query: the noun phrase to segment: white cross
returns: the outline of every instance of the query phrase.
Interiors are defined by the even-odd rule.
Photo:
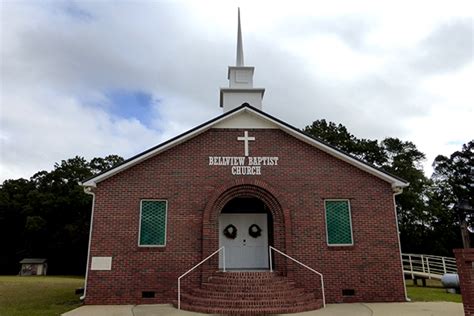
[[[249,141],[254,141],[255,139],[255,137],[249,137],[248,135],[248,131],[245,131],[243,137],[238,137],[237,140],[240,141],[244,141],[245,155],[246,156],[250,155],[249,154]]]

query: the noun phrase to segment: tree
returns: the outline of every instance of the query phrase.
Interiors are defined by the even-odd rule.
[[[327,123],[325,119],[315,121],[310,125],[306,126],[303,131],[311,136],[319,139],[355,157],[376,166],[382,166],[386,161],[386,157],[382,147],[381,149],[376,140],[358,139],[353,135],[341,124],[336,125],[335,123],[331,122]]]
[[[6,180],[0,189],[0,237],[2,241],[2,254],[0,258],[0,274],[18,273],[17,269],[18,261],[25,257],[46,257],[50,264],[50,272],[54,274],[82,274],[85,268],[88,241],[91,206],[92,199],[89,195],[84,194],[83,189],[78,183],[123,161],[122,157],[111,155],[104,158],[94,158],[89,162],[81,157],[74,157],[55,164],[52,171],[40,171],[33,175],[30,179]]]
[[[436,249],[430,241],[430,235],[432,234],[431,217],[430,210],[426,202],[428,193],[431,187],[431,182],[424,174],[421,162],[425,159],[425,154],[419,151],[413,143],[408,141],[404,141],[394,138],[386,138],[380,143],[386,156],[386,162],[382,166],[383,169],[407,181],[411,184],[404,189],[402,194],[396,196],[396,203],[402,249],[404,252],[438,254],[442,254],[447,255],[447,249]]]
[[[123,158],[117,155],[109,155],[103,158],[93,158],[90,162],[89,164],[90,170],[94,175],[105,171],[117,165],[122,163],[124,160]]]
[[[25,234],[24,230],[26,213],[31,213],[31,206],[23,201],[28,201],[30,192],[34,189],[33,183],[25,179],[17,179],[15,180],[5,180],[2,185],[0,191],[0,274],[13,273],[18,264],[18,258],[25,255],[23,244]]]
[[[436,157],[433,163],[434,172],[432,178],[437,184],[439,189],[443,188],[447,198],[446,202],[452,204],[462,200],[468,201],[470,205],[474,205],[474,139],[466,144],[463,145],[461,151],[456,151],[448,157],[441,155]]]
[[[441,155],[437,156],[433,163],[434,172],[432,178],[435,184],[435,188],[433,191],[433,200],[436,201],[438,207],[435,216],[435,224],[443,227],[446,231],[455,229],[459,230],[459,225],[467,225],[474,228],[474,215],[472,210],[474,205],[474,140],[463,145],[461,151],[456,151],[448,157]],[[457,207],[460,203],[465,205],[461,214]]]

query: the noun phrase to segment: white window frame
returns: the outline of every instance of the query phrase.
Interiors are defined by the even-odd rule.
[[[324,199],[324,212],[325,222],[326,236],[326,240],[327,246],[332,247],[340,247],[353,246],[354,244],[354,237],[352,221],[352,216],[350,199]],[[327,216],[326,202],[341,202],[339,201],[344,201],[348,203],[349,219],[350,227],[351,239],[351,243],[345,244],[330,244],[329,241],[328,227]]]
[[[166,247],[167,239],[167,231],[168,211],[168,201],[164,199],[141,199],[140,202],[139,222],[138,239],[138,247],[148,247],[159,248]],[[164,240],[164,244],[162,245],[144,245],[140,244],[141,240],[141,236],[142,208],[142,202],[146,202],[144,201],[159,202],[165,202],[165,225],[164,234],[165,232]]]

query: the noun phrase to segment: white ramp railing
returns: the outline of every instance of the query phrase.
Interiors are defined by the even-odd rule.
[[[273,272],[272,261],[272,250],[278,253],[295,262],[307,269],[316,274],[319,275],[321,282],[322,297],[323,303],[323,308],[327,307],[326,306],[325,297],[324,286],[324,282],[323,275],[319,272],[302,263],[279,250],[271,246],[269,246],[269,260],[270,272]]]
[[[415,276],[439,279],[446,273],[457,273],[457,269],[456,262],[455,258],[429,255],[415,254],[402,254],[403,269],[405,274],[410,275],[413,279]]]
[[[181,302],[181,279],[209,259],[213,256],[221,251],[223,252],[223,272],[226,272],[225,261],[226,263],[225,256],[225,247],[223,246],[217,250],[200,262],[183,274],[178,278],[178,310],[180,310]]]

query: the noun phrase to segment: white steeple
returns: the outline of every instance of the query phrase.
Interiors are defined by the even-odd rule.
[[[240,8],[238,8],[238,24],[237,43],[236,62],[236,66],[239,67],[243,67],[244,65],[243,47],[242,38],[241,28],[240,13]]]
[[[240,16],[240,7],[238,13],[237,47],[236,58],[236,66],[229,66],[228,70],[229,88],[220,88],[220,106],[223,107],[224,112],[226,112],[240,106],[244,103],[247,103],[258,109],[262,109],[262,101],[265,89],[263,88],[253,88],[253,81],[254,67],[249,67],[244,65],[243,47]]]

